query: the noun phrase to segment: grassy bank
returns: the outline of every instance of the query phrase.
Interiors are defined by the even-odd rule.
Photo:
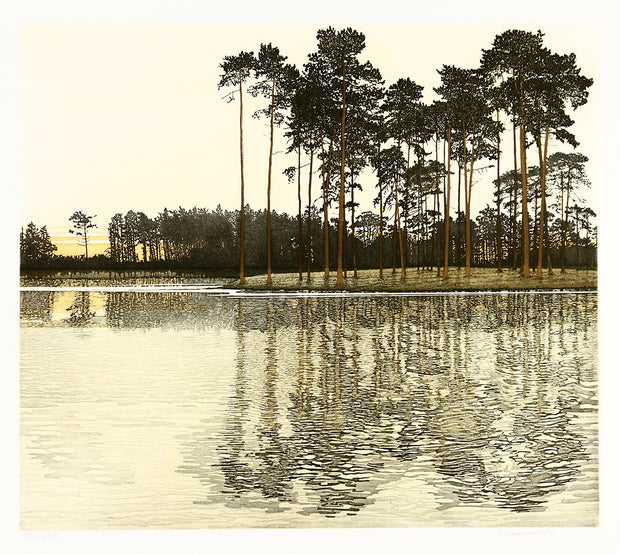
[[[400,280],[400,269],[393,275],[391,268],[384,271],[384,279],[379,279],[379,270],[359,270],[357,278],[353,278],[353,272],[348,272],[344,288],[336,288],[336,271],[332,272],[329,278],[325,278],[323,272],[312,272],[309,283],[304,272],[302,282],[298,278],[298,273],[272,274],[272,285],[266,285],[266,275],[247,277],[245,285],[240,286],[238,280],[230,283],[229,287],[251,290],[320,291],[339,290],[377,292],[409,292],[422,291],[429,292],[452,291],[582,290],[595,290],[597,286],[597,271],[568,269],[564,275],[557,269],[551,276],[544,270],[542,279],[521,277],[519,272],[508,269],[500,273],[496,269],[486,268],[472,268],[472,273],[468,278],[463,269],[450,268],[449,278],[438,277],[436,269],[432,271],[409,268],[405,279]]]

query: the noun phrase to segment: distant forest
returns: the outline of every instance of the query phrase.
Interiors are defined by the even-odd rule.
[[[422,101],[423,87],[407,77],[386,87],[378,68],[358,59],[366,44],[364,35],[350,28],[338,31],[330,27],[317,32],[317,47],[301,70],[289,64],[276,46],[261,44],[258,53],[244,52],[224,58],[219,88],[228,88],[227,100],[239,102],[239,125],[240,210],[165,209],[153,218],[135,211],[114,215],[108,225],[109,247],[105,255],[88,256],[88,230],[95,226],[93,217],[77,211],[70,219],[86,250],[83,257],[57,256],[45,227],[30,224],[21,234],[21,268],[189,268],[209,270],[237,269],[242,283],[247,269],[266,272],[269,284],[272,271],[298,271],[300,279],[311,271],[337,271],[337,285],[363,268],[399,268],[403,280],[409,267],[435,269],[447,278],[450,267],[464,267],[467,275],[473,266],[512,268],[529,277],[532,267],[541,278],[543,267],[596,267],[597,240],[596,213],[584,203],[580,192],[591,185],[585,171],[586,156],[576,152],[549,151],[550,144],[565,143],[577,148],[578,140],[569,130],[574,123],[568,112],[586,103],[593,80],[582,75],[574,54],[555,54],[543,45],[543,34],[513,30],[497,35],[488,50],[483,50],[479,67],[466,69],[445,65],[438,69],[442,84],[434,90],[438,99],[428,105]],[[243,92],[265,98],[265,107],[252,115],[269,120],[269,167],[266,177],[267,209],[255,211],[244,203]],[[279,214],[271,210],[273,138],[276,127],[284,133],[293,164],[278,178],[296,184],[298,214]],[[477,216],[471,215],[472,195],[476,194],[474,174],[492,167],[496,173],[492,197]],[[361,207],[354,196],[363,186],[375,188],[374,205]],[[329,209],[338,210],[338,218],[329,219]],[[534,152],[536,164],[528,164],[527,156]],[[513,139],[501,142],[507,130]],[[446,216],[456,208],[456,218]]]
[[[238,269],[240,211],[213,210],[200,208],[169,210],[165,209],[154,218],[132,211],[114,216],[108,225],[109,247],[104,255],[86,256],[58,256],[45,227],[39,228],[31,222],[21,234],[21,265],[23,269],[136,269],[143,268],[166,269],[227,270],[229,274]],[[586,211],[570,209],[565,248],[561,220],[555,217],[550,228],[551,261],[554,267],[568,267],[596,268],[596,228],[591,225]],[[307,211],[303,215],[302,243],[299,249],[297,217],[272,212],[272,264],[275,271],[299,271],[300,254],[303,274],[307,271]],[[344,271],[378,267],[379,243],[379,215],[367,210],[356,217],[355,241],[350,229],[346,232]],[[407,225],[416,232],[408,232],[405,246],[407,267],[437,268],[438,243],[443,244],[443,225],[437,226],[437,213],[430,209],[424,211],[420,230],[416,218]],[[488,205],[471,224],[473,260],[473,266],[492,267],[498,265],[496,211]],[[250,239],[246,241],[246,264],[251,273],[264,272],[266,265],[266,210],[256,211],[246,205],[245,212],[246,233]],[[312,272],[324,268],[323,223],[320,213],[314,208],[310,214],[310,263]],[[508,217],[510,205],[502,215],[502,227],[509,230],[501,260],[504,267],[518,269],[520,260],[520,243],[517,224]],[[457,220],[450,219],[449,262],[452,267],[464,267],[465,247],[464,213]],[[382,266],[399,268],[399,252],[393,227],[386,224]],[[334,218],[329,226],[330,266],[336,266],[337,222]],[[533,242],[531,255],[533,259],[537,253],[537,243]]]

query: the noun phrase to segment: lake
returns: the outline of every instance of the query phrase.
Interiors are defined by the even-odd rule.
[[[22,529],[155,529],[269,527],[593,526],[598,524],[597,293],[406,294],[262,294],[218,289],[215,279],[171,279],[164,283],[137,278],[133,281],[22,280],[20,334],[20,513]]]

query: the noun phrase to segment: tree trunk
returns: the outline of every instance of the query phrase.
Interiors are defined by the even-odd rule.
[[[438,134],[436,131],[435,144],[435,160],[436,164],[435,169],[435,191],[437,203],[435,218],[436,240],[436,248],[437,270],[437,277],[441,277],[441,257],[440,214],[439,186],[438,159]]]
[[[522,196],[522,219],[523,241],[523,266],[522,273],[524,277],[529,277],[529,270],[530,266],[529,261],[530,251],[528,203],[527,195],[528,191],[527,178],[526,141],[526,133],[524,121],[524,89],[523,78],[520,74],[519,79],[519,109],[520,119],[519,123],[520,131],[520,150],[521,172]]]
[[[511,213],[512,213],[511,227],[512,235],[512,269],[517,270],[518,241],[517,236],[517,205],[518,181],[517,158],[516,124],[513,116],[513,148],[514,170],[514,180],[513,193],[511,193],[512,205]]]
[[[401,280],[404,280],[406,277],[406,270],[404,258],[403,242],[402,238],[400,218],[399,215],[398,192],[398,187],[396,183],[395,190],[395,217],[398,228],[398,235],[400,255],[401,271]]]
[[[329,149],[327,171],[325,171],[325,164],[323,146],[323,137],[321,138],[322,152],[322,156],[323,164],[322,162],[323,178],[323,204],[324,226],[324,263],[325,267],[324,271],[324,275],[327,279],[330,275],[329,264],[329,233],[328,210],[328,195],[330,160],[331,162],[332,145],[331,140]]]
[[[545,133],[545,137],[544,150],[542,147],[540,133],[537,138],[538,149],[539,151],[540,174],[541,196],[541,212],[539,220],[539,228],[538,251],[537,267],[536,278],[542,279],[543,242],[544,238],[544,229],[547,217],[546,208],[546,170],[549,130],[549,125],[547,122]]]
[[[267,198],[267,275],[266,284],[272,284],[271,265],[271,205],[270,201],[271,191],[271,179],[273,150],[273,135],[275,103],[275,77],[272,81],[270,129],[270,145],[269,158],[268,175]]]
[[[565,209],[563,215],[563,225],[562,252],[561,273],[566,273],[565,264],[566,254],[568,239],[569,206],[570,192],[570,171],[567,175],[566,188],[566,202]],[[561,178],[564,176],[561,174]]]
[[[344,64],[344,56],[342,59],[342,105],[341,128],[341,169],[339,197],[339,217],[338,240],[337,271],[336,287],[344,287],[343,266],[343,254],[344,210],[344,192],[345,184],[344,180],[345,166],[345,121],[346,99],[345,62]]]
[[[460,270],[462,265],[462,241],[461,208],[461,166],[459,163],[458,168],[457,198],[457,235],[456,242],[457,240],[455,256],[456,258],[457,269]]]
[[[357,278],[357,250],[356,246],[355,225],[355,217],[354,188],[355,188],[354,183],[353,172],[351,172],[351,220],[352,238],[353,246],[352,244],[353,256],[353,260],[354,278]]]
[[[301,195],[301,141],[300,132],[298,129],[298,162],[297,166],[298,196],[298,280],[303,281],[302,272],[302,246],[303,242],[302,227],[302,212],[301,208],[302,204]]]
[[[378,143],[378,147],[377,160],[378,158],[377,168],[379,191],[379,207],[380,211],[379,232],[379,279],[383,279],[383,205],[382,184],[381,161],[381,143],[379,139]]]
[[[311,145],[310,152],[310,164],[309,171],[308,194],[308,204],[307,227],[307,282],[310,282],[311,264],[312,251],[311,236],[311,208],[312,202],[311,193],[312,183],[313,161],[313,148]]]
[[[408,170],[406,174],[408,176],[406,181],[405,190],[405,209],[404,234],[405,238],[404,243],[404,252],[405,268],[408,263],[408,238],[409,234],[408,223],[409,217],[410,195],[410,188],[409,175]],[[407,171],[410,167],[410,146],[408,143],[407,148]],[[418,242],[418,248],[419,246],[419,240]]]
[[[239,85],[240,107],[240,164],[241,184],[240,199],[241,197],[240,218],[240,282],[241,285],[245,284],[246,280],[244,272],[244,266],[245,262],[244,257],[244,246],[245,224],[244,193],[244,168],[243,145],[243,111],[242,88],[241,70],[239,70]]]
[[[450,222],[449,218],[450,202],[450,180],[451,162],[450,164],[451,156],[451,123],[448,121],[448,134],[447,149],[448,153],[447,162],[447,185],[445,197],[444,231],[444,264],[443,277],[447,278],[449,274],[449,250]]]
[[[396,261],[397,239],[396,208],[395,210],[392,236],[392,275],[396,275]]]
[[[576,246],[576,250],[575,269],[577,270],[579,267],[579,241],[580,243],[579,236],[579,209],[578,211],[577,206],[576,204],[575,211],[575,222],[576,232],[575,236]]]
[[[501,218],[501,188],[500,165],[500,156],[501,152],[500,148],[501,142],[501,135],[499,129],[499,108],[497,114],[498,131],[497,138],[497,223],[496,227],[497,241],[497,272],[503,272],[502,263],[502,246],[501,237],[502,233]]]
[[[400,181],[400,177],[397,177],[394,187],[395,193],[395,223],[397,224],[398,232],[398,238],[400,255],[401,273],[401,280],[404,280],[406,276],[406,266],[404,258],[404,253],[402,236],[400,219],[398,195],[398,186]],[[399,129],[398,144],[399,152],[401,152],[400,120],[399,122]]]
[[[85,259],[88,260],[88,246],[87,229],[85,225],[84,227],[84,233],[85,251]]]
[[[550,244],[549,233],[548,216],[546,204],[545,200],[545,245],[547,257],[547,266],[549,275],[553,275]]]

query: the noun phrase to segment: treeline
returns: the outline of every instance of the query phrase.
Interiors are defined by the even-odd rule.
[[[239,232],[240,212],[224,210],[219,206],[214,211],[202,208],[164,210],[152,218],[141,212],[131,211],[113,216],[108,225],[109,246],[105,255],[86,256],[58,256],[45,226],[39,228],[31,222],[20,235],[22,269],[193,269],[230,274],[236,268],[239,255]],[[380,245],[380,217],[376,212],[366,211],[355,217],[355,232],[347,230],[344,243],[343,272],[347,275],[356,269],[378,268],[378,256],[382,249],[382,265],[395,271],[399,265],[399,248],[396,228],[384,219],[384,245]],[[303,235],[302,244],[298,242],[298,218],[272,211],[272,264],[275,271],[298,271],[300,255],[306,263],[306,252],[311,252],[309,269],[316,272],[325,266],[322,215],[315,209],[309,214],[310,233]],[[550,230],[550,250],[553,266],[596,267],[596,232],[590,223],[587,210],[570,209],[565,238],[561,220],[554,217]],[[407,266],[428,269],[441,268],[440,247],[444,243],[443,226],[437,224],[436,211],[429,209],[424,211],[422,221],[415,217],[407,220],[409,231],[403,246]],[[497,264],[497,222],[494,208],[488,206],[470,223],[473,265],[489,267]],[[266,212],[245,206],[246,231],[253,239],[246,244],[246,261],[248,272],[253,274],[263,272],[266,264]],[[450,220],[449,264],[461,268],[465,262],[465,213],[460,211],[458,217]],[[509,231],[506,238],[507,247],[501,252],[501,262],[507,266],[514,266],[520,244],[512,230],[516,227],[513,206],[507,201],[502,212],[502,226]],[[338,238],[336,228],[337,220],[332,220],[329,228],[330,266],[335,266]],[[537,245],[534,241],[532,255],[537,253]],[[304,224],[309,220],[305,212]]]
[[[319,181],[323,217],[325,276],[330,274],[330,223],[328,215],[332,203],[338,208],[336,257],[337,285],[343,285],[347,227],[356,237],[355,191],[360,189],[367,170],[375,171],[376,205],[379,209],[379,251],[377,262],[382,276],[386,213],[395,231],[401,278],[405,279],[410,237],[420,246],[429,227],[434,230],[444,278],[448,276],[452,247],[450,243],[454,190],[458,182],[458,212],[464,211],[464,264],[467,276],[476,260],[472,207],[474,176],[485,159],[497,168],[495,207],[495,247],[498,270],[502,270],[503,251],[512,249],[523,274],[529,276],[531,266],[536,265],[536,277],[542,277],[543,260],[550,269],[553,257],[553,214],[548,201],[551,190],[549,145],[556,142],[579,145],[569,128],[574,123],[568,112],[586,103],[593,80],[582,75],[574,54],[556,54],[543,45],[543,34],[512,30],[497,35],[489,48],[482,51],[479,67],[467,68],[445,65],[438,69],[441,85],[434,89],[438,99],[429,104],[423,101],[423,86],[406,76],[386,87],[379,69],[359,58],[365,47],[365,36],[351,28],[337,30],[331,27],[317,31],[317,47],[301,70],[286,62],[286,57],[273,44],[261,44],[257,54],[246,52],[224,57],[219,87],[229,87],[228,101],[237,98],[239,106],[240,204],[240,278],[243,283],[245,263],[243,93],[264,97],[266,105],[253,116],[269,118],[269,154],[266,180],[267,198],[267,283],[271,282],[272,225],[270,219],[274,127],[281,127],[297,163],[284,171],[290,181],[297,180],[298,216],[298,241],[302,242],[302,167],[307,167],[307,212],[312,211],[312,177]],[[576,226],[585,209],[560,176],[561,204],[555,215],[561,226],[562,260],[567,261],[570,210],[583,212],[575,216]],[[538,176],[532,183],[526,158],[532,149],[538,161]],[[511,152],[511,171],[502,177],[502,149]],[[508,229],[502,225],[507,202],[510,206]],[[511,143],[502,144],[503,132],[513,130]],[[540,201],[532,223],[531,201]],[[357,245],[353,242],[353,262],[355,275]],[[573,180],[572,187],[586,184],[586,179]]]

